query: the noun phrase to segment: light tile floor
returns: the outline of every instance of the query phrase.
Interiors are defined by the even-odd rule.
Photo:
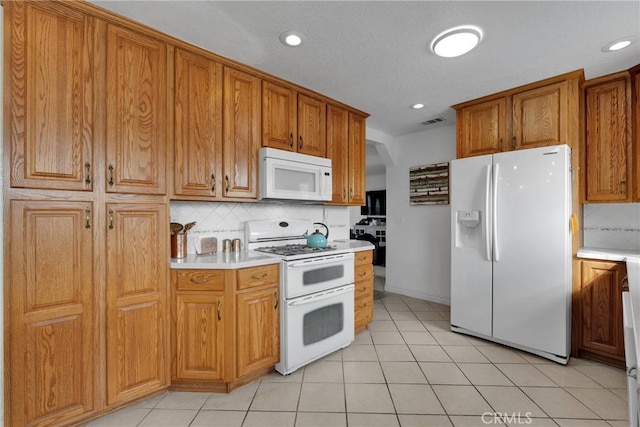
[[[566,367],[532,355],[478,339],[449,332],[449,307],[412,298],[387,293],[375,302],[374,320],[366,331],[357,335],[353,344],[287,376],[275,373],[229,394],[168,392],[90,422],[87,427],[111,426],[190,427],[254,427],[336,427],[340,426],[397,427],[516,425],[574,427],[627,426],[625,371],[588,361],[572,359]]]

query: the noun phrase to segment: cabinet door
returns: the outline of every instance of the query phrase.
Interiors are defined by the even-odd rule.
[[[297,147],[295,143],[297,136],[297,110],[296,93],[293,89],[272,83],[267,81],[263,81],[262,86],[262,146],[276,148],[289,151],[296,151]]]
[[[624,263],[587,261],[582,261],[581,301],[582,311],[582,338],[581,342],[582,348],[602,354],[619,358],[624,358],[622,306],[622,281],[626,273]]]
[[[275,365],[279,360],[279,304],[278,287],[274,287],[237,294],[236,313],[236,362],[236,376],[241,377],[260,369]]]
[[[107,396],[108,404],[128,401],[166,386],[168,379],[166,305],[168,289],[168,221],[167,206],[163,204],[107,204],[107,236],[106,241],[107,263],[106,304],[107,318]]]
[[[321,157],[325,157],[326,151],[326,105],[324,101],[301,94],[298,94],[298,152]]]
[[[179,195],[214,197],[220,196],[222,180],[220,176],[222,145],[222,66],[208,58],[180,49],[175,50],[175,121],[174,172],[174,194]]]
[[[9,131],[11,146],[10,159],[11,163],[10,184],[14,187],[72,190],[92,190],[93,179],[94,111],[93,102],[95,78],[93,44],[95,40],[95,20],[55,2],[38,2],[32,3],[10,2],[5,5],[10,25],[6,30],[7,38],[5,45],[10,51],[10,59],[5,73],[10,101],[7,105],[8,121],[5,125]]]
[[[348,112],[341,108],[331,105],[327,105],[327,157],[332,160],[332,203],[337,203],[344,204],[348,203],[349,177],[350,173],[349,168],[349,146],[348,142],[349,134],[349,125]]]
[[[6,410],[7,425],[17,426],[34,425],[65,424],[74,418],[94,410],[94,389],[98,357],[94,352],[97,345],[95,326],[97,321],[94,311],[93,254],[93,207],[89,202],[21,201],[10,201],[10,207],[9,252],[10,286],[6,286],[10,303],[4,305],[11,319],[6,340],[9,359],[5,361],[7,386],[11,393]]]
[[[224,375],[224,315],[224,296],[220,293],[185,293],[177,295],[176,352],[177,377],[181,379],[222,379]]]
[[[365,188],[366,182],[366,171],[365,118],[349,112],[349,205],[364,205],[366,192]]]
[[[562,144],[570,144],[575,141],[568,141],[567,131],[569,126],[568,107],[568,81],[563,81],[513,95],[512,149],[521,149]]]
[[[259,78],[232,68],[224,67],[223,158],[223,170],[224,180],[222,194],[227,197],[244,198],[257,198],[257,156],[260,145],[261,86]]]
[[[631,162],[628,155],[631,142],[631,132],[627,101],[629,100],[628,88],[629,80],[625,78],[620,78],[595,86],[586,88],[586,147],[585,184],[587,201],[623,201],[630,200],[631,193],[626,189],[630,176],[630,170]]]
[[[106,170],[107,192],[150,194],[165,194],[167,130],[166,95],[167,79],[166,44],[148,36],[113,25],[108,25],[107,34],[107,93]]]
[[[506,137],[506,98],[500,98],[498,99],[489,101],[463,108],[457,112],[457,157],[461,158],[496,153],[504,150],[504,140]]]

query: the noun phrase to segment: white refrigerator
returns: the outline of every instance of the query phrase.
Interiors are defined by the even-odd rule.
[[[452,160],[450,167],[450,198],[452,221],[451,268],[451,330],[468,334],[524,350],[563,364],[567,363],[570,352],[571,285],[571,150],[566,144]]]

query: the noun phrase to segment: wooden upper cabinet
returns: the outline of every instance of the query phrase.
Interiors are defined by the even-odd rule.
[[[6,232],[11,244],[7,265],[11,266],[10,285],[6,289],[5,309],[11,320],[7,326],[6,342],[8,358],[5,362],[6,387],[11,395],[6,407],[6,425],[17,426],[76,424],[73,420],[96,409],[94,400],[98,365],[95,306],[93,256],[93,207],[91,202],[73,202],[12,200],[10,204],[10,227]]]
[[[631,123],[631,93],[630,78],[628,73],[618,73],[607,78],[596,79],[585,83],[586,119],[585,182],[585,199],[589,202],[598,202],[609,201],[614,202],[627,201],[631,199],[630,183],[632,162],[631,157],[632,134]]]
[[[568,81],[563,81],[556,83],[514,94],[513,99],[512,145],[514,149],[521,149],[563,144],[569,143],[567,131],[569,125],[568,108]]]
[[[222,65],[200,55],[177,48],[175,54],[175,133],[173,166],[174,186],[174,194],[180,196],[194,196],[219,197],[222,193],[221,161],[222,157]]]
[[[298,94],[298,145],[297,152],[321,157],[325,157],[326,151],[326,102],[303,94]]]
[[[223,113],[223,184],[222,193],[224,197],[246,198],[253,199],[257,198],[257,157],[260,146],[261,100],[261,80],[255,76],[230,67],[225,66],[223,96],[224,100]]]
[[[457,157],[460,158],[514,150],[563,144],[567,144],[578,153],[580,134],[579,128],[580,100],[579,88],[583,78],[582,69],[478,99],[452,106],[456,111],[457,141]]]
[[[10,52],[10,60],[5,64],[6,94],[10,100],[6,113],[5,138],[10,141],[10,185],[16,187],[69,190],[92,190],[94,179],[93,151],[94,147],[94,88],[96,84],[94,43],[96,43],[95,20],[60,3],[52,2],[8,2],[4,4],[9,24],[5,31],[6,36],[5,45]]]
[[[365,118],[349,112],[349,177],[349,203],[352,205],[364,205],[366,192],[366,146],[365,137],[366,131]]]
[[[106,205],[107,214],[106,253],[106,349],[107,404],[111,404],[129,401],[165,387],[169,381],[167,308],[169,260],[168,206],[164,204],[146,203],[130,204],[116,203]]]
[[[624,361],[623,323],[622,312],[622,281],[626,274],[626,268],[624,263],[593,261],[582,261],[581,284],[581,290],[580,294],[582,317],[582,326],[580,345],[581,349]]]
[[[106,187],[108,192],[147,194],[166,194],[167,114],[166,108],[167,90],[167,71],[166,44],[159,40],[109,23],[107,30],[107,57],[106,138]]]
[[[500,98],[498,99],[484,102],[466,107],[457,111],[457,157],[459,158],[497,153],[503,150],[504,142],[506,138],[506,116],[507,102],[506,98]]]
[[[633,174],[634,180],[632,184],[633,186],[633,201],[640,201],[640,64],[630,70],[632,86],[632,146]]]
[[[332,160],[332,203],[344,204],[348,203],[349,189],[349,179],[350,175],[349,166],[349,146],[348,142],[349,134],[349,117],[348,113],[345,109],[329,104],[327,107],[327,157]]]
[[[275,148],[290,151],[297,151],[297,103],[296,92],[291,88],[273,83],[266,80],[262,82],[262,146]]]

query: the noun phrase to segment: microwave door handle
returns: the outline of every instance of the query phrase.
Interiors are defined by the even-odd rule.
[[[301,297],[286,304],[291,307],[296,306],[300,306],[310,304],[332,298],[346,293],[353,292],[354,285],[350,285],[344,287],[327,291],[314,295],[310,297]]]

